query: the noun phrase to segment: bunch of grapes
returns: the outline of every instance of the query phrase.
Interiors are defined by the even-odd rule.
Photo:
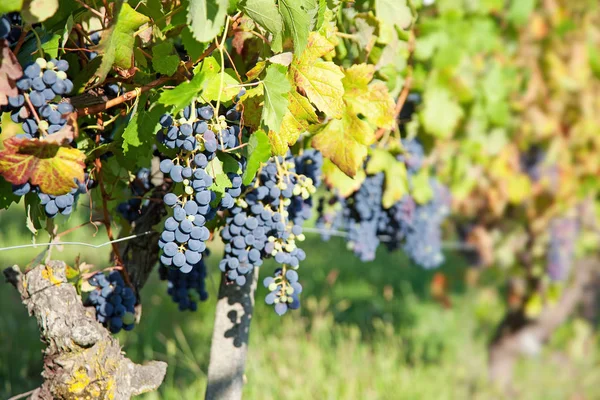
[[[136,296],[133,290],[125,285],[123,279],[118,271],[113,271],[106,275],[100,272],[92,276],[87,282],[96,288],[88,294],[88,301],[91,306],[95,307],[96,313],[96,319],[114,333],[118,333],[122,329],[129,331],[134,329]]]
[[[448,190],[436,181],[432,179],[430,183],[434,193],[432,200],[425,204],[415,207],[412,223],[408,225],[405,243],[403,249],[412,260],[419,265],[428,269],[437,267],[445,260],[442,251],[442,236],[441,227],[442,223],[449,213],[449,203]]]
[[[547,273],[551,280],[556,281],[563,281],[568,278],[572,262],[574,258],[575,244],[580,229],[579,224],[576,218],[565,217],[553,219],[550,225],[550,239],[547,252]]]
[[[328,230],[342,230],[346,232],[348,245],[362,261],[372,261],[381,241],[390,251],[401,247],[414,262],[426,268],[438,267],[443,261],[441,234],[441,224],[448,214],[450,201],[448,191],[433,178],[430,182],[434,195],[433,199],[425,204],[417,204],[411,196],[407,195],[387,209],[383,207],[382,200],[384,189],[384,173],[367,176],[359,189],[346,199],[336,194],[328,202],[322,200],[318,208],[319,216],[316,227],[323,230],[322,236],[325,240],[329,238]],[[396,158],[406,164],[410,183],[413,176],[422,168],[424,153],[422,146],[414,140],[405,140],[403,144],[404,152]]]
[[[241,285],[247,282],[246,276],[263,263],[263,259],[273,257],[283,270],[293,271],[297,278],[295,270],[306,256],[303,250],[297,247],[297,242],[304,240],[301,224],[311,215],[306,212],[305,205],[310,203],[310,198],[316,190],[312,178],[297,173],[295,166],[305,161],[305,166],[322,157],[316,153],[311,153],[315,160],[309,162],[308,157],[299,159],[278,157],[264,165],[251,185],[247,188],[244,199],[230,210],[221,236],[225,244],[225,255],[219,266],[229,280]],[[294,290],[284,274],[277,275],[276,271],[276,276],[271,278],[278,281],[278,294],[282,289],[287,295],[266,299],[268,304],[282,304],[275,309],[278,314],[283,314],[290,308],[298,308],[297,296],[291,296]]]
[[[208,297],[205,280],[207,275],[207,268],[203,259],[193,266],[192,270],[188,273],[184,273],[176,269],[170,269],[161,264],[159,267],[159,273],[160,279],[168,281],[168,293],[174,302],[178,304],[180,310],[183,311],[187,310],[196,311],[198,306],[198,301],[205,301]]]
[[[214,108],[210,104],[197,106],[193,104],[184,109],[179,118],[166,114],[161,117],[162,128],[157,135],[159,142],[167,148],[176,150],[175,158],[164,158],[160,164],[160,170],[174,182],[173,192],[165,194],[163,202],[172,209],[172,216],[167,218],[158,244],[162,251],[160,261],[163,268],[163,276],[169,277],[165,272],[170,268],[175,272],[169,272],[173,298],[184,309],[196,307],[195,302],[191,303],[178,294],[177,288],[196,288],[201,300],[205,297],[204,283],[205,269],[202,259],[210,233],[205,224],[214,218],[219,208],[224,210],[234,208],[234,199],[242,194],[242,179],[238,173],[228,173],[232,186],[227,188],[219,202],[216,194],[211,188],[213,184],[213,178],[207,171],[207,167],[219,152],[239,146],[241,132],[238,123],[239,115],[228,111],[216,117]],[[232,156],[237,160],[239,170],[245,169],[245,159]],[[190,274],[194,275],[188,279],[187,283],[183,283],[179,274]]]
[[[66,116],[75,110],[68,102],[59,102],[63,97],[71,92],[74,84],[68,79],[66,72],[69,68],[69,63],[65,60],[53,59],[49,61],[39,57],[35,62],[27,66],[24,70],[24,75],[16,83],[19,93],[8,98],[8,104],[5,110],[11,113],[11,119],[16,123],[21,123],[24,132],[21,136],[29,139],[42,137],[60,131],[67,122]]]

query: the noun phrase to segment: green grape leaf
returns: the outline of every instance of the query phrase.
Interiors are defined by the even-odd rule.
[[[3,14],[14,11],[20,11],[23,5],[23,0],[3,0],[0,4],[0,15]]]
[[[321,111],[333,118],[341,118],[344,110],[344,104],[343,100],[344,88],[342,81],[344,74],[338,66],[332,62],[317,60],[321,57],[333,51],[333,45],[325,38],[317,33],[313,32],[310,36],[306,49],[300,57],[293,62],[290,71],[297,86],[304,90],[309,100]]]
[[[250,185],[262,163],[264,163],[270,158],[271,154],[269,139],[263,130],[258,130],[251,135],[247,147],[248,158],[247,165],[242,177],[244,185]]]
[[[123,142],[122,146],[124,155],[126,159],[135,161],[135,165],[140,166],[149,165],[152,158],[152,148],[155,143],[155,135],[159,128],[159,119],[167,110],[165,107],[157,103],[151,105],[150,109],[146,110],[145,106],[149,97],[146,93],[141,95],[137,104],[133,111],[131,118],[126,126],[122,136]]]
[[[54,58],[58,57],[59,44],[61,37],[57,34],[53,34],[48,41],[44,42],[41,46],[42,50],[51,57]]]
[[[152,47],[152,64],[156,72],[166,75],[170,76],[174,74],[177,70],[180,61],[179,57],[176,53],[174,47],[171,42],[164,42],[159,44]]]
[[[397,160],[392,154],[385,150],[377,149],[372,149],[370,158],[367,164],[366,170],[368,174],[374,174],[384,172],[385,176],[385,186],[382,201],[384,208],[389,208],[394,205],[397,201],[401,200],[404,195],[408,193],[408,181],[406,168],[404,163]]]
[[[13,202],[18,204],[20,197],[13,194],[12,188],[12,184],[8,182],[0,176],[0,209],[7,209]]]
[[[200,42],[208,42],[214,39],[220,32],[224,25],[228,6],[228,0],[189,0],[189,6],[187,16],[188,25],[194,38]]]
[[[394,114],[395,103],[383,81],[369,84],[373,78],[375,71],[375,66],[366,64],[357,64],[345,70],[345,77],[342,82],[344,86],[344,100],[350,112],[357,114],[362,114],[370,122],[376,126],[381,128],[390,129],[395,125]]]
[[[411,177],[411,184],[412,188],[411,193],[416,203],[420,204],[424,204],[430,201],[433,197],[434,193],[432,188],[430,182],[429,172],[427,168],[421,168],[418,172]]]
[[[206,57],[194,70],[195,75],[192,80],[187,82],[183,82],[173,89],[163,91],[163,92],[158,100],[160,104],[176,106],[172,113],[175,113],[187,106],[198,96],[201,90],[204,100],[209,101],[216,99],[214,96],[218,96],[218,87],[220,82],[216,82],[217,89],[214,89],[215,81],[219,80],[218,75],[220,67],[217,61],[212,57]],[[231,82],[226,79],[225,82]]]
[[[291,91],[289,95],[289,103],[288,108],[284,116],[280,131],[279,132],[269,131],[269,139],[271,143],[271,147],[274,154],[281,155],[285,155],[289,147],[296,143],[300,134],[308,130],[311,123],[315,124],[319,122],[318,118],[313,107],[306,98],[295,91]]]
[[[452,136],[464,114],[463,110],[460,106],[451,96],[450,92],[445,89],[437,87],[431,87],[425,92],[423,108],[420,113],[420,119],[426,131],[432,135],[442,138],[447,138]]]
[[[310,27],[310,17],[306,10],[303,9],[300,1],[296,0],[279,0],[279,11],[283,19],[284,27],[284,36],[292,38],[294,45],[294,53],[299,56],[304,50],[307,45]]]
[[[190,29],[186,26],[182,31],[181,36],[182,43],[185,49],[192,60],[198,60],[208,46],[204,43],[202,43],[195,39]]]
[[[70,14],[65,25],[63,32],[61,43],[61,47],[63,47],[64,48],[68,40],[70,34],[72,30],[74,23],[73,15],[71,14]]]
[[[365,171],[363,169],[359,169],[354,177],[350,177],[340,170],[334,163],[327,159],[324,159],[323,167],[322,168],[323,178],[328,187],[336,190],[343,197],[348,197],[357,190],[359,189],[366,177]]]
[[[102,60],[100,66],[95,74],[103,82],[113,65],[125,69],[131,68],[133,59],[133,48],[135,41],[134,33],[140,26],[149,21],[149,18],[133,9],[128,3],[123,3],[117,16],[111,28],[105,31],[97,51],[101,54]]]
[[[412,13],[410,8],[407,4],[407,0],[375,0],[376,17],[391,27],[396,26],[401,29],[407,29],[412,24]]]
[[[286,76],[287,68],[281,65],[273,64],[267,68],[266,76],[263,81],[264,99],[264,104],[262,112],[262,121],[271,131],[279,132],[288,104],[288,94],[291,90],[291,86]]]
[[[354,114],[345,113],[341,119],[331,120],[319,130],[312,140],[312,146],[322,152],[324,157],[328,158],[350,177],[354,177],[367,154],[367,147],[375,141],[374,133],[367,122],[363,121]]]
[[[223,76],[223,87],[221,91],[221,77],[220,73],[215,77],[210,79],[206,79],[203,90],[201,94],[204,101],[216,101],[219,97],[220,92],[220,101],[225,102],[230,101],[240,92],[240,87],[236,87],[239,83],[236,78],[234,70],[227,68]]]
[[[43,139],[29,139],[12,137],[4,141],[4,148],[0,153],[0,174],[9,182],[16,185],[23,184],[27,182],[39,186],[42,192],[53,195],[61,195],[67,193],[76,186],[73,179],[84,180],[85,155],[80,150],[67,146],[61,146],[54,142],[50,142]]]
[[[279,13],[279,9],[276,5],[274,0],[244,0],[241,4],[241,9],[253,20],[259,24],[272,34],[276,34],[282,31],[283,27],[283,23],[281,15]]]
[[[217,194],[219,200],[225,192],[225,189],[233,186],[225,171],[223,161],[219,157],[215,157],[214,159],[209,162],[206,168],[206,172],[213,178],[213,183],[209,189]]]

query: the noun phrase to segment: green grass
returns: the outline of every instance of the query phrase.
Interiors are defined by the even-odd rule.
[[[447,264],[441,270],[448,276],[453,307],[447,310],[429,297],[429,284],[435,271],[425,271],[412,265],[399,253],[388,254],[383,248],[375,262],[362,263],[347,251],[342,239],[324,243],[312,236],[304,245],[308,256],[301,269],[301,280],[305,288],[302,310],[279,318],[263,301],[265,290],[260,287],[251,329],[245,391],[245,399],[494,399],[503,398],[486,381],[486,345],[504,309],[498,291],[492,288],[469,289],[464,285],[465,263],[458,255],[449,254]],[[218,275],[215,271],[221,246],[216,243],[208,264],[212,272],[208,285],[211,298],[194,313],[180,313],[165,293],[165,284],[154,277],[142,291],[143,311],[141,323],[133,331],[118,334],[124,349],[135,362],[159,358],[169,363],[166,380],[158,392],[145,395],[144,399],[198,399],[204,397]],[[539,399],[600,398],[600,371],[596,336],[587,323],[575,320],[561,329],[539,357],[520,361],[515,376],[515,385],[521,399]],[[0,399],[32,389],[40,383],[41,346],[34,321],[28,317],[14,290],[4,285],[0,298],[4,311],[0,316]],[[0,247],[29,241],[22,214],[0,212]],[[63,252],[54,249],[53,257],[72,263],[78,254],[87,262],[105,266],[109,250],[65,247]],[[39,250],[0,252],[1,265],[23,264],[34,258]],[[64,240],[105,241],[102,232],[92,239],[93,230],[82,229]],[[70,223],[74,226],[86,219],[77,215]],[[263,269],[271,271],[273,263],[266,263]]]

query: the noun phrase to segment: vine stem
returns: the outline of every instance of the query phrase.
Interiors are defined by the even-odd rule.
[[[96,114],[110,108],[114,107],[123,103],[134,99],[143,93],[164,83],[172,79],[172,77],[164,76],[141,87],[134,89],[104,103],[97,104],[89,107],[85,107],[81,108],[76,111],[78,117],[83,116]],[[217,43],[210,45],[196,61],[186,63],[185,66],[189,68],[201,61],[209,55],[217,48]]]

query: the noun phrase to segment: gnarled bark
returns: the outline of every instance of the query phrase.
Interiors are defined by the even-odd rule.
[[[52,261],[46,265],[39,265],[25,274],[21,273],[18,267],[7,268],[4,272],[7,281],[15,286],[30,314],[37,319],[41,338],[47,345],[44,355],[43,385],[31,393],[31,399],[128,399],[133,396],[157,389],[164,379],[167,365],[163,362],[153,361],[143,365],[136,364],[124,356],[118,341],[86,310],[76,292],[75,287],[67,282],[65,262],[60,261]]]
[[[489,348],[489,369],[490,379],[506,392],[510,392],[514,366],[519,356],[537,351],[550,337],[555,331],[574,311],[582,299],[586,287],[592,280],[594,270],[598,265],[598,260],[594,258],[580,260],[575,263],[574,276],[570,285],[566,287],[559,302],[555,305],[546,307],[535,320],[528,319],[523,308],[507,314],[498,327],[496,335]]]
[[[244,381],[244,375],[248,346],[250,324],[252,317],[254,305],[254,295],[257,286],[258,268],[254,269],[252,279],[248,279],[245,285],[240,287],[236,284],[226,284],[226,278],[222,277],[216,311],[215,322],[212,339],[210,361],[208,373],[208,384],[206,394],[206,400],[238,400],[242,398],[242,392]]]

